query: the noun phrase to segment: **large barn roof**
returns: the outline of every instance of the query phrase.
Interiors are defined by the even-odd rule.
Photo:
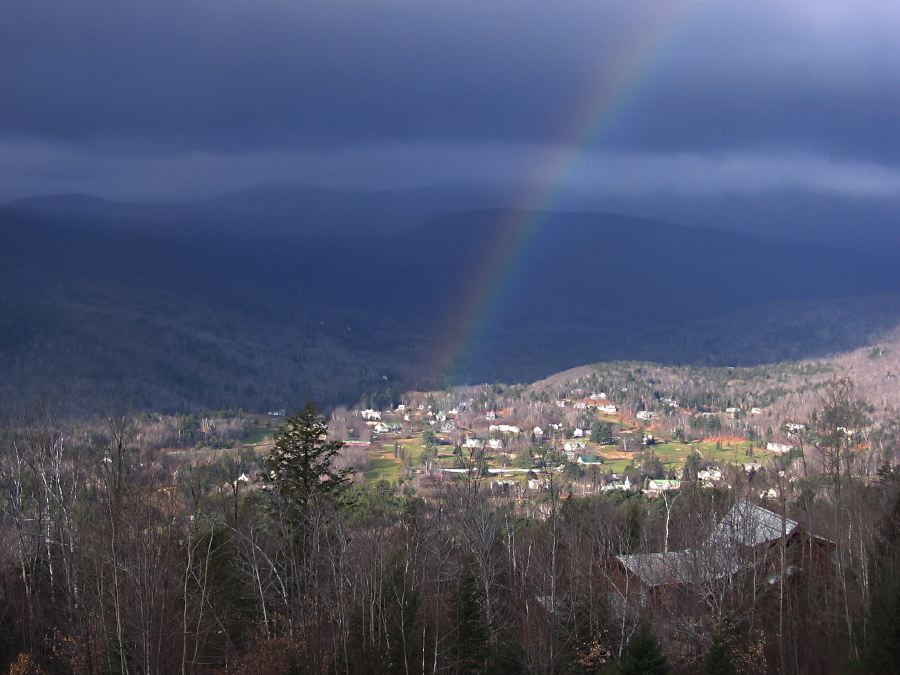
[[[694,548],[674,552],[621,555],[616,558],[629,572],[636,575],[646,586],[658,586],[666,584],[678,584],[699,583],[732,575],[748,564],[741,549],[758,546],[779,539],[782,533],[782,516],[764,508],[745,501],[735,503],[702,544]],[[788,537],[797,529],[798,523],[790,519],[784,519],[785,533]]]

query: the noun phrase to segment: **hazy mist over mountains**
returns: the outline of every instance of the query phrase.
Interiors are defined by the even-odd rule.
[[[532,213],[488,206],[511,201],[512,195],[457,188],[348,192],[279,183],[203,201],[172,204],[115,202],[75,195],[18,200],[0,207],[0,259],[2,270],[4,398],[38,398],[62,386],[66,399],[87,407],[108,402],[174,408],[216,404],[261,408],[314,398],[327,403],[352,401],[365,392],[495,380],[520,381],[595,360],[648,359],[671,363],[746,364],[829,353],[856,346],[895,323],[900,274],[892,249],[857,241],[865,256],[833,245],[841,239],[815,235],[790,246],[760,235],[678,225],[608,213]],[[506,294],[477,319],[487,327],[468,326],[473,279],[482,285],[507,284]],[[476,349],[457,358],[446,337],[478,330]],[[510,267],[508,278],[490,282],[494,271]]]

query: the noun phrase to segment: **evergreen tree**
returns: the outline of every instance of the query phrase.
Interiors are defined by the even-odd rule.
[[[609,423],[605,423],[597,421],[591,425],[590,440],[593,442],[602,444],[611,442],[613,437],[612,431],[612,427]]]
[[[874,581],[868,613],[868,628],[863,653],[863,661],[867,672],[890,673],[900,672],[900,495],[895,500],[894,507],[882,529],[881,543],[870,566]]]
[[[693,450],[687,458],[683,467],[682,478],[685,482],[695,482],[701,467],[701,457],[699,453]]]
[[[302,510],[314,496],[335,497],[350,481],[353,469],[335,470],[331,465],[344,444],[340,441],[326,441],[327,423],[312,404],[308,404],[303,410],[286,420],[274,435],[274,446],[264,463],[266,471],[262,478],[266,483],[270,484],[286,506]]]
[[[900,584],[895,582],[890,589],[880,594],[873,594],[870,611],[870,623],[864,657],[866,672],[879,673],[900,673]]]
[[[703,673],[706,675],[736,675],[737,671],[733,658],[730,641],[726,632],[721,629],[714,637],[710,647],[705,656]]]
[[[622,675],[664,675],[669,672],[669,667],[666,659],[650,627],[646,624],[641,624],[634,633],[626,646],[619,663],[619,670]]]
[[[474,566],[470,560],[465,560],[462,565],[452,599],[456,636],[456,673],[480,673],[485,671],[488,651],[488,627],[483,608],[482,599]]]

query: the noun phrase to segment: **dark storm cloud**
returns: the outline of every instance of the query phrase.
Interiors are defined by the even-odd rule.
[[[571,105],[586,73],[587,56],[577,42],[567,48],[562,39],[577,29],[575,12],[554,12],[554,26],[532,24],[525,13],[484,9],[452,3],[351,3],[314,1],[298,3],[192,2],[29,4],[5,5],[0,22],[5,26],[0,55],[4,66],[0,87],[10,94],[0,108],[0,124],[5,130],[78,140],[87,138],[146,139],[207,148],[236,149],[263,144],[313,147],[387,140],[511,138],[540,134],[543,121],[551,122],[560,106]]]
[[[343,170],[354,184],[383,178],[392,157],[415,156],[415,171],[399,167],[397,179],[467,179],[465,164],[481,164],[474,178],[541,178],[539,167],[553,149],[582,141],[573,122],[598,101],[622,99],[615,122],[594,145],[585,147],[587,167],[616,178],[610,161],[657,162],[636,175],[650,175],[682,156],[697,164],[767,158],[782,167],[773,173],[759,163],[755,172],[778,176],[797,156],[822,168],[874,166],[877,185],[893,184],[892,166],[900,159],[900,49],[894,40],[900,21],[892,3],[838,1],[723,3],[646,0],[545,2],[534,0],[456,1],[236,1],[157,0],[148,2],[10,0],[0,5],[0,173],[10,194],[71,183],[88,189],[112,180],[121,186],[106,192],[169,192],[165,174],[186,176],[203,162],[221,167],[222,181],[256,182],[249,171],[264,166],[264,178],[313,178],[324,170],[327,182],[340,184]],[[200,188],[212,186],[208,174],[196,176]]]

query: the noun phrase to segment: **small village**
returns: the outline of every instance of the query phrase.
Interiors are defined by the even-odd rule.
[[[476,475],[490,479],[490,488],[518,492],[547,490],[554,477],[571,485],[574,492],[581,495],[614,490],[640,491],[652,497],[678,489],[686,471],[693,472],[690,478],[710,487],[721,482],[729,473],[742,472],[750,476],[773,466],[773,459],[789,457],[794,446],[790,441],[791,434],[803,430],[804,425],[787,423],[778,441],[751,440],[740,436],[688,435],[672,425],[672,420],[692,415],[671,399],[661,400],[661,410],[624,411],[603,391],[576,398],[559,398],[541,415],[531,410],[524,413],[515,408],[487,409],[471,398],[440,407],[414,396],[390,410],[361,409],[357,413],[362,424],[349,424],[345,445],[366,448],[369,460],[365,473],[366,480],[416,480],[430,482]],[[740,410],[731,406],[720,414],[733,418]],[[748,414],[759,415],[762,411],[755,407]],[[702,412],[704,419],[715,413]]]
[[[650,498],[677,492],[685,481],[704,487],[747,486],[750,494],[763,501],[780,499],[779,483],[798,479],[802,449],[808,432],[804,410],[789,393],[776,395],[760,389],[755,396],[739,391],[717,391],[700,396],[684,390],[659,391],[657,375],[633,364],[620,364],[615,370],[595,371],[581,369],[534,385],[511,387],[488,385],[429,392],[409,392],[390,404],[334,410],[329,423],[329,439],[343,441],[347,458],[356,469],[359,481],[401,483],[420,490],[446,481],[479,479],[490,489],[528,501],[554,488],[569,497],[618,491],[643,494]],[[724,376],[756,382],[757,375],[725,370]],[[847,430],[847,434],[861,433],[856,440],[861,450],[866,445],[862,430]],[[787,417],[786,398],[791,410],[799,410],[795,417]],[[808,378],[812,370],[806,365],[801,375]]]

